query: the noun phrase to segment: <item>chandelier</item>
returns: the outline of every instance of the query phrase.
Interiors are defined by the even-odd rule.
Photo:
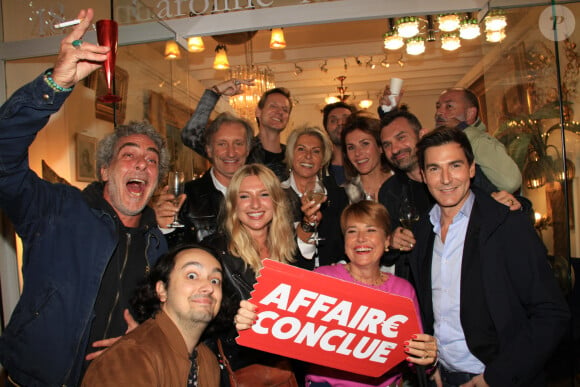
[[[409,16],[388,19],[388,29],[383,35],[383,44],[385,49],[395,51],[405,46],[405,51],[410,55],[420,55],[424,53],[426,47],[425,43],[440,40],[442,50],[453,51],[461,47],[461,39],[469,40],[474,39],[482,34],[479,21],[472,13],[459,14],[458,13],[440,15],[436,18],[432,15],[426,15],[425,17]],[[484,20],[486,42],[501,42],[506,36],[507,19],[502,10],[493,10]],[[435,26],[436,20],[438,24],[438,30]]]
[[[237,66],[230,68],[228,79],[254,79],[254,86],[245,85],[241,85],[242,93],[229,98],[229,103],[239,116],[246,119],[252,123],[255,119],[255,111],[259,101],[264,92],[275,87],[274,76],[273,72],[268,68],[263,69],[253,64],[253,50],[252,39],[255,33],[250,33],[244,37],[234,36],[240,34],[228,34],[228,41],[232,44],[238,44],[243,43],[244,47],[246,64]],[[221,37],[213,37],[215,39]]]

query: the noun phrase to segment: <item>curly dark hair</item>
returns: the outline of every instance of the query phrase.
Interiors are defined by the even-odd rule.
[[[169,288],[169,283],[170,275],[175,266],[175,258],[182,251],[192,249],[197,249],[202,250],[210,254],[214,257],[221,263],[219,256],[213,249],[195,244],[180,244],[173,248],[159,259],[152,269],[150,273],[137,288],[131,302],[132,313],[138,323],[142,323],[148,319],[154,317],[161,309],[161,302],[156,291],[156,285],[158,281],[162,281]],[[222,286],[222,300],[219,312],[205,330],[204,335],[212,334],[212,333],[227,329],[231,326],[232,317],[239,306],[232,301],[233,287],[223,275]]]

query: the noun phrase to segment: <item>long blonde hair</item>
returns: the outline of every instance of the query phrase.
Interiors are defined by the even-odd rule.
[[[294,254],[297,249],[291,216],[286,194],[281,187],[278,179],[270,169],[260,164],[249,164],[240,168],[234,175],[231,180],[226,193],[224,230],[229,238],[229,249],[232,254],[239,257],[257,273],[262,267],[258,246],[250,234],[240,221],[237,212],[237,208],[240,186],[244,178],[251,176],[256,176],[261,180],[272,199],[274,212],[272,221],[268,230],[267,243],[271,259],[286,263],[294,262]]]

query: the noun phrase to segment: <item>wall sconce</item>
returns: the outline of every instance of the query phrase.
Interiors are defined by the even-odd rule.
[[[181,55],[180,50],[178,45],[175,41],[171,40],[173,41],[168,41],[166,42],[165,51],[164,55],[165,59],[170,60],[180,59]]]
[[[470,40],[480,36],[481,32],[478,24],[477,19],[466,19],[461,21],[460,30],[459,34],[462,39]]]
[[[205,46],[203,41],[201,37],[199,36],[192,36],[187,39],[187,41],[188,51],[194,53],[199,53],[204,51],[205,50]]]
[[[543,215],[539,212],[535,212],[534,215],[534,226],[538,233],[540,237],[540,239],[543,239],[542,235],[542,231],[547,229],[550,226],[552,226],[552,219],[548,216]]]
[[[404,17],[397,19],[396,23],[398,34],[403,38],[411,38],[415,36],[419,33],[419,19],[416,17]]]
[[[282,49],[286,48],[286,43],[284,35],[282,28],[273,28],[272,30],[270,44],[270,48],[275,49]]]
[[[461,47],[461,42],[459,36],[459,34],[455,32],[456,33],[450,33],[442,34],[441,37],[441,48],[447,51],[453,51]]]
[[[406,50],[407,54],[412,55],[419,55],[424,53],[425,51],[425,41],[423,37],[415,37],[407,40]]]
[[[575,166],[573,162],[567,158],[564,161],[561,157],[557,157],[553,162],[554,168],[554,176],[556,180],[560,182],[564,182],[565,180],[570,181],[574,178],[575,174]],[[565,162],[566,169],[564,172],[563,164]]]
[[[215,51],[216,53],[214,61],[213,66],[214,69],[219,70],[229,69],[230,65],[227,56],[226,50],[226,46],[221,44],[220,44],[216,46]]]
[[[460,20],[458,15],[456,14],[444,14],[446,15],[441,15],[438,17],[439,29],[442,31],[447,32],[451,32],[457,30],[460,26]]]
[[[523,169],[522,174],[523,181],[529,189],[536,189],[542,187],[549,181],[553,181],[553,172],[551,159],[547,156],[541,157],[533,150],[528,157],[529,158]]]

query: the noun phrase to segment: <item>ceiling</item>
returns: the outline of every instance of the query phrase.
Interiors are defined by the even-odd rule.
[[[383,49],[382,38],[387,29],[388,21],[384,19],[369,20],[283,28],[288,47],[282,50],[269,49],[270,30],[258,31],[251,42],[253,49],[253,63],[261,67],[269,67],[274,73],[276,85],[288,88],[299,105],[321,105],[327,95],[336,95],[340,83],[336,78],[341,75],[347,76],[344,83],[350,96],[349,101],[355,103],[368,96],[375,101],[391,77],[403,78],[406,98],[417,96],[436,96],[444,89],[457,84],[483,56],[482,44],[488,45],[481,36],[471,41],[462,40],[462,47],[453,53],[441,50],[439,41],[426,43],[426,52],[419,56],[408,55],[403,48],[394,52]],[[218,42],[207,35],[204,39],[206,50],[201,53],[186,53],[188,59],[180,62],[187,65],[190,75],[208,87],[228,77],[227,70],[213,70],[214,49]],[[228,57],[231,67],[246,64],[245,47],[241,45],[227,45]],[[320,67],[326,62],[328,71],[323,72]],[[296,65],[302,69],[302,73],[296,74]],[[158,49],[163,51],[163,43],[159,43]],[[376,65],[373,70],[370,66],[370,60]],[[389,67],[381,65],[382,60],[387,62]]]

